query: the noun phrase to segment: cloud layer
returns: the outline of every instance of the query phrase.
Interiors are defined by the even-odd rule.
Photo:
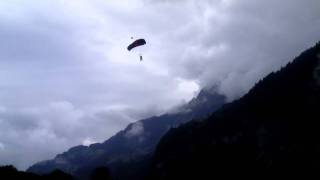
[[[231,0],[178,0],[174,1],[158,0],[129,0],[119,1],[87,0],[27,1],[12,0],[0,2],[0,160],[0,164],[13,164],[23,170],[34,162],[50,158],[74,145],[103,141],[133,121],[163,112],[190,99],[202,88],[218,85],[219,91],[232,100],[244,94],[261,78],[271,71],[278,69],[294,57],[320,39],[320,2],[316,0],[273,0],[267,1],[245,0],[241,1]],[[126,47],[131,41],[130,37],[138,38],[142,37],[147,40],[147,45],[132,52],[127,52]],[[139,54],[143,55],[145,61],[139,62]],[[141,128],[137,126],[133,132],[140,132]]]

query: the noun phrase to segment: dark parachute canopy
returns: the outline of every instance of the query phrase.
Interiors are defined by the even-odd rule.
[[[133,48],[147,44],[145,43],[147,42],[143,39],[140,39],[136,40],[127,47],[128,51],[131,51]]]

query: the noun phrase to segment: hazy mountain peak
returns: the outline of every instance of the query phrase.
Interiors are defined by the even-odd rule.
[[[89,146],[90,147],[81,145],[70,148],[68,151],[58,155],[52,160],[42,162],[34,165],[29,168],[28,171],[42,174],[50,172],[57,168],[74,175],[78,177],[87,177],[89,172],[94,168],[100,165],[108,165],[118,179],[126,179],[130,176],[137,176],[127,172],[125,176],[122,171],[130,166],[135,166],[135,163],[144,164],[148,161],[161,137],[171,128],[177,127],[181,124],[196,118],[203,118],[216,110],[225,103],[225,98],[223,95],[217,94],[215,88],[200,90],[199,94],[188,103],[177,108],[165,114],[144,119],[130,124],[124,129],[109,139],[102,143],[96,143]],[[142,168],[132,171],[133,174],[140,173],[145,173]]]

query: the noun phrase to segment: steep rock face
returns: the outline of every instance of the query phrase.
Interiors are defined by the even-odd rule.
[[[68,151],[58,155],[52,160],[40,162],[30,167],[27,171],[41,174],[48,173],[56,169],[60,169],[73,175],[79,178],[87,178],[92,170],[99,166],[108,166],[110,169],[113,176],[118,179],[140,179],[146,172],[144,168],[148,166],[150,158],[151,157],[156,146],[160,139],[170,128],[179,126],[181,124],[196,118],[202,118],[207,116],[223,105],[225,102],[225,97],[223,96],[207,90],[202,90],[197,97],[193,99],[188,103],[167,114],[153,117],[135,122],[130,124],[123,130],[119,132],[114,136],[102,143],[93,144],[88,147],[84,146],[77,146],[70,149]]]
[[[254,177],[256,179],[276,177],[293,177],[315,175],[319,178],[320,166],[320,130],[319,115],[320,107],[319,65],[320,42],[316,46],[304,52],[291,63],[276,73],[272,73],[258,83],[242,98],[224,106],[204,121],[193,121],[169,131],[161,140],[155,151],[155,155],[153,159],[148,178],[153,179],[210,179]]]

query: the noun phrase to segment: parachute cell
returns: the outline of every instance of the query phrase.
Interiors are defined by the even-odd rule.
[[[143,39],[139,39],[137,40],[132,43],[127,47],[128,51],[131,51],[133,48],[147,44],[145,43],[147,42]]]

